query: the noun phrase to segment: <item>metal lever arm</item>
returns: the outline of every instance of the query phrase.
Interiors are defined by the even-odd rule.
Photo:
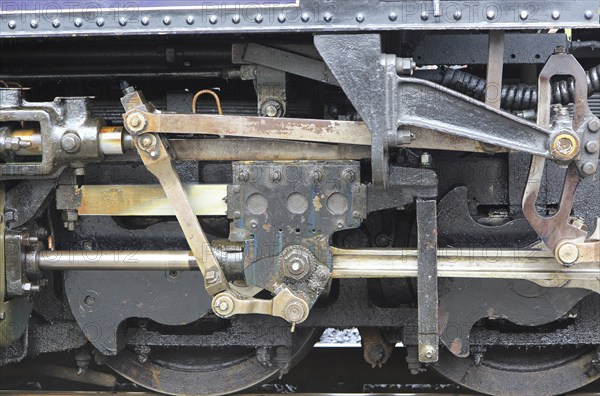
[[[142,119],[130,120],[129,131],[132,135],[135,146],[145,166],[159,181],[173,209],[186,238],[200,270],[205,280],[205,285],[208,292],[213,295],[217,293],[228,289],[228,284],[224,274],[216,258],[214,257],[210,243],[206,237],[190,204],[187,195],[173,166],[173,157],[169,151],[167,141],[157,134],[153,133],[146,133],[142,134],[136,129],[137,122],[143,123]],[[154,110],[152,105],[146,102],[143,96],[132,88],[128,88],[122,102],[126,111],[133,109],[148,111]]]
[[[582,174],[589,174],[586,170],[586,166],[593,165],[593,174],[597,166],[592,161],[598,162],[598,158],[582,152],[580,158],[569,165],[565,176],[563,190],[558,211],[554,215],[547,217],[540,215],[536,209],[536,202],[540,189],[545,163],[545,158],[533,155],[522,204],[524,215],[543,241],[554,254],[557,260],[563,264],[569,266],[578,263],[589,263],[600,264],[600,241],[594,240],[585,241],[587,232],[569,221],[577,187],[582,179]],[[540,74],[539,81],[538,124],[542,127],[550,127],[550,107],[551,103],[550,82],[551,77],[555,75],[572,75],[575,80],[573,130],[578,132],[572,142],[573,146],[579,146],[581,141],[599,140],[599,135],[594,130],[593,123],[599,121],[591,112],[587,103],[587,93],[586,76],[584,70],[573,56],[561,53],[551,56]],[[566,132],[561,131],[557,134],[557,140],[561,140]]]

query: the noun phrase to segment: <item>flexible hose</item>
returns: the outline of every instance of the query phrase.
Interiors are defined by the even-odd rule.
[[[480,100],[484,100],[485,94],[486,80],[482,78],[458,69],[447,68],[441,72],[441,76],[434,76],[430,74],[424,78],[431,79],[447,87]],[[510,85],[503,85],[501,92],[501,107],[508,110],[523,110],[535,108],[537,105],[537,86],[525,84],[514,84]],[[555,82],[551,84],[552,99],[552,103],[559,103],[566,105],[573,102],[574,98],[574,80],[572,77],[568,79]],[[588,91],[588,97],[600,91],[600,64],[586,71]]]

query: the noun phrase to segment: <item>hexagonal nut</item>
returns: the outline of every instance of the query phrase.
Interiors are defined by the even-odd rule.
[[[561,131],[553,136],[551,140],[550,149],[552,156],[557,160],[564,161],[573,159],[580,151],[580,145],[578,137],[573,133],[569,131]]]
[[[311,251],[304,246],[298,245],[285,247],[280,256],[281,269],[284,275],[285,276],[292,279],[299,280],[306,277],[315,265],[316,259]]]
[[[81,140],[77,133],[73,132],[66,132],[61,139],[61,146],[64,151],[71,154],[78,152],[81,146]]]
[[[125,121],[125,125],[128,131],[134,134],[136,134],[144,130],[147,124],[147,121],[143,114],[137,112],[133,112],[127,116]]]

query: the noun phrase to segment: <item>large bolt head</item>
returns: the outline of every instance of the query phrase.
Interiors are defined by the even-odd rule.
[[[598,132],[600,129],[600,120],[596,118],[589,121],[588,125],[588,129],[592,132]]]
[[[285,318],[288,322],[294,323],[298,323],[303,321],[307,313],[306,312],[303,305],[298,301],[293,300],[288,303],[286,307],[284,312]]]
[[[283,250],[280,258],[282,265],[283,273],[286,277],[299,280],[305,277],[311,271],[315,258],[311,251],[302,246],[291,246]]]
[[[576,245],[572,243],[567,242],[560,245],[557,249],[557,257],[560,262],[567,266],[572,265],[579,257],[579,251]]]
[[[588,153],[593,154],[597,152],[599,148],[599,146],[598,142],[594,141],[590,141],[586,143],[586,151],[588,151]]]
[[[593,175],[596,171],[596,164],[595,164],[592,162],[588,162],[584,164],[583,164],[581,168],[583,173],[586,175]]]
[[[215,296],[212,306],[213,306],[213,310],[218,316],[225,317],[229,315],[233,312],[235,305],[233,300],[230,296],[226,295],[219,295]]]
[[[277,101],[273,100],[268,100],[270,101],[267,101],[262,105],[261,110],[262,115],[269,117],[281,117],[283,114],[283,108],[281,104]]]
[[[576,156],[579,151],[579,143],[576,136],[574,134],[566,132],[561,132],[554,136],[552,140],[550,149],[552,154],[555,159],[560,160],[568,160],[572,159]]]
[[[144,130],[146,126],[147,120],[142,114],[138,113],[132,113],[127,116],[125,123],[128,130],[132,133],[138,133]]]
[[[66,132],[61,139],[61,146],[64,151],[68,153],[76,153],[80,148],[81,144],[81,140],[77,134],[73,132]]]

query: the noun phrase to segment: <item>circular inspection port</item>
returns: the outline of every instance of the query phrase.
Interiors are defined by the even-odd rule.
[[[308,206],[308,202],[305,196],[298,192],[294,192],[289,195],[287,199],[287,207],[290,212],[296,214],[302,214],[307,210]]]
[[[247,198],[246,205],[250,213],[255,215],[259,215],[265,213],[267,209],[268,205],[268,201],[266,197],[262,194],[257,192],[252,194]]]
[[[339,215],[343,214],[347,211],[349,206],[347,198],[342,194],[337,192],[330,195],[327,200],[326,204],[328,209],[332,214]]]

